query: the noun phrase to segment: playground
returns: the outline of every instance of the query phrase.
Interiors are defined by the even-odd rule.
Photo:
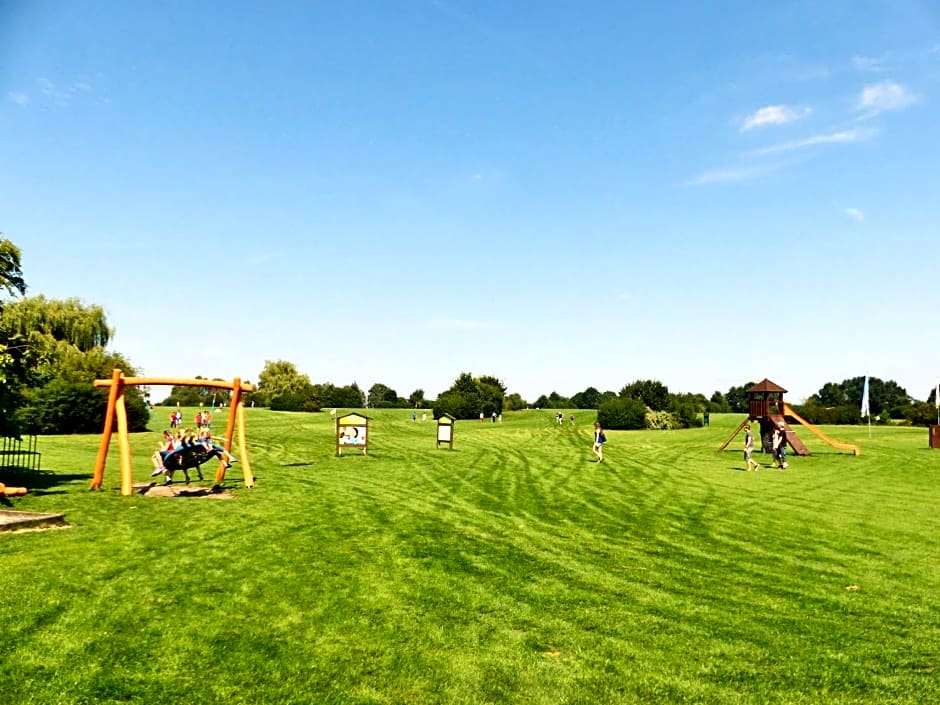
[[[783,398],[787,390],[766,378],[747,390],[749,401],[749,413],[717,449],[723,452],[738,436],[746,424],[753,421],[758,422],[760,444],[760,449],[767,454],[771,451],[773,430],[778,427],[783,427],[788,447],[798,456],[809,456],[810,451],[791,424],[791,422],[798,424],[831,448],[858,456],[861,452],[860,446],[837,441],[798,414]]]
[[[935,519],[940,493],[940,452],[929,449],[924,428],[866,427],[821,427],[824,434],[861,449],[860,456],[833,447],[795,425],[811,455],[793,457],[788,472],[746,473],[739,449],[714,452],[741,421],[741,415],[712,415],[710,428],[681,431],[610,431],[603,465],[590,463],[590,413],[577,411],[578,425],[554,425],[551,412],[508,412],[501,424],[456,421],[454,448],[438,448],[435,424],[414,424],[407,410],[369,410],[369,451],[336,454],[336,422],[328,415],[245,409],[255,488],[234,474],[221,482],[231,501],[160,501],[121,493],[120,450],[112,443],[100,491],[88,491],[101,436],[42,437],[42,473],[24,473],[29,494],[9,499],[17,510],[65,514],[72,529],[1,535],[0,670],[6,700],[29,705],[95,703],[512,703],[894,703],[923,705],[940,697],[940,540]],[[132,483],[145,483],[162,426],[130,437]]]

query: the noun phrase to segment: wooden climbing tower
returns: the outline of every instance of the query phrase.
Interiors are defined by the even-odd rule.
[[[767,378],[747,389],[749,414],[717,450],[724,451],[748,422],[759,421],[760,431],[761,447],[764,452],[772,452],[772,436],[774,429],[782,422],[786,431],[787,442],[795,455],[805,456],[811,453],[790,425],[789,420],[801,425],[828,444],[838,449],[851,451],[855,456],[860,455],[860,450],[857,446],[837,442],[797,414],[784,400],[783,395],[788,391]]]

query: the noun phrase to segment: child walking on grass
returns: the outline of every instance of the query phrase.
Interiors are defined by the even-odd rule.
[[[596,462],[600,463],[604,461],[603,452],[603,447],[606,442],[606,437],[600,422],[595,422],[594,427],[594,439],[592,451],[596,458]]]

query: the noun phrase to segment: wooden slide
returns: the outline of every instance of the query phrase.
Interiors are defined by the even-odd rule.
[[[792,449],[795,455],[800,456],[806,456],[810,455],[809,449],[803,444],[801,440],[783,416],[777,415],[772,415],[769,417],[775,426],[782,423],[785,429],[787,442]]]
[[[855,456],[859,456],[861,452],[859,447],[851,444],[847,444],[836,441],[823,432],[814,425],[810,423],[797,414],[788,404],[784,404],[784,409],[785,415],[789,416],[795,420],[830,446],[840,450],[852,451]],[[788,431],[788,441],[790,435]]]

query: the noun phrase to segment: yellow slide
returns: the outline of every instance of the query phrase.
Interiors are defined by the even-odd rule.
[[[859,447],[851,444],[847,444],[836,441],[824,433],[815,426],[804,419],[795,412],[788,404],[784,404],[784,414],[794,419],[803,426],[829,445],[837,449],[842,450],[851,451],[856,457],[862,453]]]

